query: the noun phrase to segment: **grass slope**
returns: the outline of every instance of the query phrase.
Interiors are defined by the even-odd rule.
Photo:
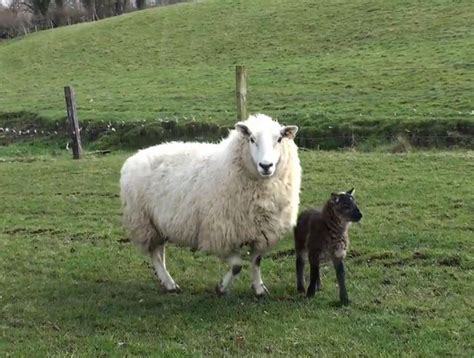
[[[263,262],[263,277],[272,294],[269,299],[258,301],[252,297],[247,264],[231,295],[216,298],[212,288],[227,268],[216,259],[173,247],[168,250],[168,267],[185,292],[179,295],[164,295],[160,293],[147,262],[124,238],[120,223],[120,206],[117,194],[119,168],[125,158],[123,154],[74,162],[67,158],[35,157],[29,162],[5,161],[0,163],[0,195],[3,209],[0,224],[0,355],[25,356],[137,356],[152,355],[175,356],[259,356],[263,355],[380,356],[473,356],[473,284],[474,254],[472,245],[474,189],[472,185],[474,152],[429,153],[423,152],[404,155],[303,152],[304,177],[301,208],[321,203],[331,191],[355,186],[364,218],[362,224],[353,226],[351,254],[348,260],[348,287],[352,305],[348,308],[338,308],[334,271],[327,266],[323,271],[323,291],[310,302],[294,292],[294,264],[290,239],[285,240]],[[36,179],[25,183],[25,177]]]
[[[0,112],[30,111],[56,120],[64,115],[63,85],[70,84],[76,88],[80,118],[97,121],[147,119],[177,116],[228,124],[234,122],[234,65],[245,64],[249,69],[249,105],[251,111],[263,111],[300,125],[325,127],[336,125],[349,125],[367,127],[394,125],[402,127],[406,124],[437,120],[474,122],[472,113],[474,25],[472,0],[407,1],[403,0],[335,0],[320,2],[309,0],[249,0],[243,1],[209,0],[142,11],[101,21],[36,33],[23,38],[0,44]]]

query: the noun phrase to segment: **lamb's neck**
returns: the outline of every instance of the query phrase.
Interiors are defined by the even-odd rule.
[[[322,211],[322,215],[325,223],[332,238],[343,238],[346,234],[348,227],[349,223],[346,221],[341,219],[337,214],[335,210],[330,202],[327,202]]]

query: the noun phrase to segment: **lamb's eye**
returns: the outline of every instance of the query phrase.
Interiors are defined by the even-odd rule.
[[[251,143],[255,143],[255,139],[252,137],[250,137],[250,141]]]
[[[277,141],[279,143],[281,143],[283,137],[279,137]]]

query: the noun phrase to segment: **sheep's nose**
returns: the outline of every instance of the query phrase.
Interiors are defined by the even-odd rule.
[[[273,163],[268,163],[270,164],[264,163],[259,163],[259,166],[266,172],[270,171],[269,170],[273,165]]]

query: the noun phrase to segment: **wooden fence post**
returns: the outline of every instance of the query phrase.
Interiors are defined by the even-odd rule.
[[[65,86],[64,89],[66,103],[67,115],[68,115],[70,132],[72,140],[73,159],[80,159],[82,152],[80,135],[79,124],[76,107],[74,89],[69,86]]]
[[[236,66],[236,94],[237,112],[237,116],[239,121],[243,121],[247,119],[247,98],[246,100],[247,92],[247,69],[243,66]]]

